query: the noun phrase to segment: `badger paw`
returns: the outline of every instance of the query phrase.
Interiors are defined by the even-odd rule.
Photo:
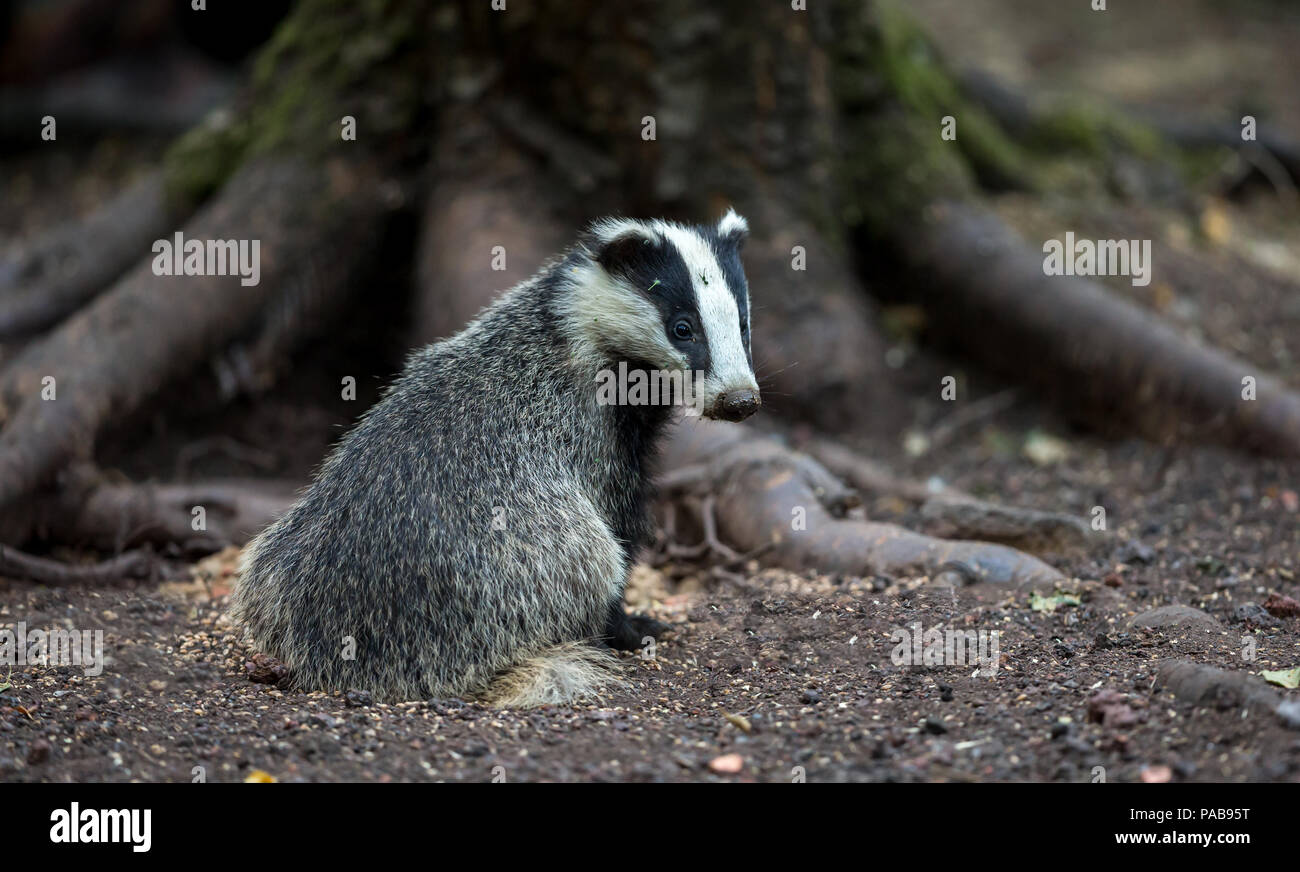
[[[612,649],[628,651],[642,649],[644,638],[649,637],[657,639],[665,632],[670,629],[669,625],[642,614],[627,614],[620,605],[612,609],[605,635],[605,640]]]

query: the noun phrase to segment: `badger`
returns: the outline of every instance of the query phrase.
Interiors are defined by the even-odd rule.
[[[570,248],[482,311],[461,333],[413,352],[392,386],[332,451],[299,501],[248,546],[229,610],[253,647],[285,662],[294,685],[305,690],[366,690],[383,701],[462,697],[508,708],[582,701],[619,682],[613,649],[631,650],[663,626],[623,608],[623,591],[630,569],[653,532],[649,509],[656,445],[677,412],[678,400],[621,404],[602,401],[598,385],[609,372],[685,373],[700,386],[693,409],[705,417],[739,421],[757,411],[761,398],[752,365],[748,287],[739,256],[748,224],[731,209],[713,226],[613,218],[593,222]]]

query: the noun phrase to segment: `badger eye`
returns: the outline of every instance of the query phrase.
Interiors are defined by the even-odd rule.
[[[672,333],[675,338],[681,341],[687,341],[693,338],[693,332],[690,323],[685,319],[680,319],[672,325]]]

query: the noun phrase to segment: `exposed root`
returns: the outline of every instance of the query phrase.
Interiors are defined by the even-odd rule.
[[[0,576],[33,581],[53,585],[64,584],[112,582],[131,577],[145,577],[151,574],[155,565],[155,558],[151,553],[141,550],[128,552],[99,563],[84,565],[72,565],[53,560],[24,553],[0,544]]]
[[[1063,551],[1087,546],[1090,533],[1089,527],[1082,519],[1062,513],[1038,511],[1021,507],[1002,506],[981,500],[934,497],[922,504],[921,513],[927,533],[944,538],[964,538],[1003,543],[1030,552]]]
[[[936,325],[952,342],[984,362],[1038,383],[1053,395],[1069,399],[1070,411],[1098,427],[1120,418],[1147,437],[1160,441],[1188,438],[1210,439],[1272,455],[1300,457],[1300,397],[1256,366],[1190,340],[1169,325],[1090,280],[1070,276],[1044,277],[1041,257],[992,214],[974,205],[951,203],[933,206],[924,222],[897,237],[922,286],[923,301]],[[1255,400],[1242,397],[1245,385],[1253,385]]]
[[[1002,545],[969,541],[946,541],[908,531],[898,526],[835,516],[835,507],[844,505],[833,492],[829,508],[818,493],[826,494],[825,480],[834,478],[813,461],[750,429],[716,422],[687,422],[679,427],[667,451],[668,466],[681,467],[703,464],[710,470],[711,488],[716,494],[717,527],[712,538],[728,542],[731,552],[764,550],[763,561],[790,569],[861,575],[939,574],[959,565],[967,579],[1020,585],[1056,583],[1065,579],[1057,571],[1033,557]]]
[[[20,512],[6,512],[1,529],[6,541],[21,542],[32,539],[116,552],[146,543],[160,548],[177,544],[188,552],[212,552],[228,545],[243,545],[283,513],[295,499],[300,483],[287,481],[228,479],[178,484],[140,484],[107,480],[94,469],[79,466],[62,478],[59,489],[31,497]]]
[[[994,504],[949,487],[934,489],[921,482],[897,476],[887,469],[831,440],[815,439],[802,446],[828,469],[865,493],[899,499],[919,505],[927,534],[944,538],[974,539],[1004,544],[1032,552],[1061,551],[1086,546],[1090,531],[1082,519],[1067,514]]]
[[[1184,149],[1226,148],[1235,150],[1271,182],[1283,197],[1293,200],[1300,180],[1300,144],[1282,137],[1270,130],[1260,130],[1256,141],[1243,141],[1241,124],[1235,118],[1226,124],[1157,114],[1140,118],[1141,123],[1148,125],[1167,141]],[[1018,136],[1028,135],[1034,128],[1050,123],[1050,110],[1029,96],[1016,91],[1005,83],[983,72],[972,70],[961,74],[962,89],[1005,129]]]
[[[810,440],[801,447],[828,470],[864,493],[899,498],[912,503],[922,503],[937,494],[923,483],[896,475],[886,467],[861,456],[835,441],[817,438]],[[943,493],[954,493],[946,489]]]
[[[319,170],[271,161],[255,161],[238,172],[218,197],[183,230],[187,240],[259,240],[262,255],[260,282],[245,285],[240,275],[156,276],[149,261],[139,265],[109,291],[11,362],[0,376],[0,412],[5,422],[0,437],[0,507],[9,504],[49,481],[57,470],[74,459],[88,459],[100,430],[151,400],[170,380],[181,377],[232,341],[254,330],[265,330],[259,319],[295,309],[304,295],[336,297],[351,289],[350,276],[382,224],[382,206],[373,183],[347,164],[335,163]],[[302,288],[306,275],[314,285]],[[324,258],[315,270],[308,265]]]
[[[183,447],[177,457],[174,476],[178,481],[186,478],[190,467],[195,461],[213,454],[219,454],[263,470],[274,469],[276,458],[272,453],[260,450],[243,444],[228,436],[216,436],[199,440]]]
[[[741,556],[718,539],[716,517],[715,513],[716,497],[711,494],[697,501],[691,500],[703,530],[703,540],[696,546],[684,546],[670,541],[667,546],[667,554],[671,557],[697,559],[706,555],[713,555],[721,558],[729,564],[740,560]]]
[[[153,240],[170,235],[183,216],[183,210],[170,204],[164,190],[163,173],[154,170],[88,216],[60,228],[36,242],[16,262],[0,265],[0,340],[10,340],[34,334],[58,322],[100,292],[139,259],[148,255]]]
[[[1289,729],[1300,729],[1300,703],[1283,697],[1254,675],[1226,670],[1185,660],[1166,660],[1160,664],[1158,678],[1163,687],[1185,702],[1199,706],[1212,706],[1222,710],[1239,708],[1246,712],[1253,710],[1274,714]]]
[[[29,142],[34,122],[47,115],[57,118],[60,137],[77,137],[87,141],[106,134],[119,136],[129,132],[178,135],[200,122],[205,115],[231,98],[236,86],[228,74],[195,53],[172,51],[112,61],[56,77],[47,84],[33,87],[10,86],[0,89],[0,140]],[[141,88],[141,79],[147,79],[153,87]]]

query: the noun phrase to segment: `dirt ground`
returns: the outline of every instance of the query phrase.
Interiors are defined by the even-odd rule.
[[[942,447],[917,448],[951,414],[931,387],[953,372],[977,399],[1010,385],[925,345],[923,336],[899,340],[898,392],[908,432],[875,436],[857,446],[902,474],[938,481],[999,503],[1067,513],[1088,521],[1103,506],[1108,524],[1077,552],[1043,555],[1070,578],[1065,594],[977,585],[955,590],[916,577],[809,577],[753,566],[736,577],[713,577],[702,567],[673,565],[638,570],[628,600],[674,626],[649,659],[627,658],[627,686],[592,705],[507,713],[453,700],[377,705],[360,695],[284,691],[248,680],[245,650],[222,618],[234,555],[221,554],[167,581],[56,589],[0,578],[0,627],[102,629],[104,672],[22,666],[0,676],[0,781],[454,780],[459,781],[1300,781],[1300,733],[1259,708],[1193,704],[1168,692],[1156,679],[1160,663],[1180,658],[1244,674],[1300,667],[1300,618],[1263,610],[1271,594],[1300,599],[1300,466],[1241,456],[1224,450],[1106,440],[1076,428],[1051,406],[1031,396],[965,427]],[[1070,36],[1016,2],[916,0],[915,11],[954,57],[999,59],[992,67],[1015,83],[1092,90],[1127,106],[1231,104],[1247,95],[1268,105],[1293,138],[1300,137],[1296,104],[1271,91],[1295,53],[1255,50],[1291,44],[1300,24],[1289,12],[1270,33],[1232,27],[1213,3],[1179,4],[1186,14],[1116,20],[1104,49]],[[1008,195],[997,208],[1027,234],[1063,230],[1154,239],[1157,280],[1144,290],[1116,282],[1114,289],[1299,385],[1300,228],[1264,199],[1147,207],[1078,200],[1045,202]],[[167,422],[146,414],[102,448],[101,461],[138,479],[234,475],[304,478],[401,360],[397,303],[371,307],[331,341],[307,350],[271,397],[222,407],[201,383],[177,391]],[[88,206],[128,175],[160,146],[109,146],[11,162],[0,231],[11,240]],[[968,665],[899,665],[892,633],[919,624],[924,631],[955,629],[997,634],[999,661],[994,675]],[[184,446],[224,433],[270,461],[254,466],[216,451],[178,468]],[[915,508],[887,498],[866,501],[871,517],[921,527]],[[1196,610],[1156,628],[1130,627],[1130,618],[1172,603]],[[337,401],[338,374],[355,374],[364,391],[359,405]],[[1187,33],[1219,33],[1227,26],[1234,36],[1187,50]],[[39,194],[61,184],[74,194],[60,199]]]
[[[979,585],[956,590],[909,578],[810,578],[773,570],[746,573],[740,580],[710,580],[684,566],[638,571],[629,600],[675,626],[649,660],[628,658],[627,688],[589,706],[506,713],[452,700],[383,705],[353,695],[285,692],[247,679],[244,650],[220,617],[233,566],[230,553],[208,559],[192,581],[67,590],[0,581],[0,623],[104,630],[105,671],[91,678],[78,667],[15,669],[0,697],[0,776],[5,780],[241,780],[264,773],[279,780],[660,781],[1059,780],[1129,780],[1300,780],[1300,735],[1265,712],[1195,706],[1154,688],[1158,662],[1177,657],[1249,673],[1300,666],[1300,617],[1274,618],[1256,607],[1272,592],[1300,597],[1294,470],[1205,450],[1167,457],[1142,444],[1108,445],[1081,438],[1071,442],[1071,457],[1050,470],[970,439],[944,465],[950,482],[974,491],[993,486],[1011,503],[1058,507],[1065,503],[1110,505],[1111,527],[1085,555],[1057,559],[1080,602],[1045,612],[1033,593]],[[994,675],[975,675],[978,666],[895,666],[891,632],[917,623],[924,628],[998,631],[999,667]],[[1157,629],[1129,628],[1126,619],[1169,602],[1193,606],[1209,617]],[[1243,660],[1244,638],[1255,641],[1255,660]]]

